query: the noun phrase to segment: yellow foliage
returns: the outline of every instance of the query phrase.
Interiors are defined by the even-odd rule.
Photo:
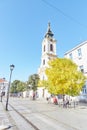
[[[55,59],[50,61],[49,64],[49,68],[45,69],[47,70],[45,71],[48,78],[47,83],[48,81],[48,89],[51,93],[56,94],[69,94],[76,95],[81,91],[82,87],[84,84],[86,79],[84,75],[79,71],[77,69],[77,65],[70,60],[71,59],[61,58],[57,58]]]
[[[43,87],[47,88],[48,84],[46,80],[39,80],[38,85],[38,87]]]

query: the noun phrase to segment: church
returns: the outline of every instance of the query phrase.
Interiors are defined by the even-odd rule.
[[[48,26],[47,31],[43,39],[42,44],[42,49],[41,62],[40,66],[38,70],[38,74],[40,78],[40,80],[46,80],[47,78],[45,72],[45,70],[48,66],[48,61],[53,59],[57,58],[56,49],[56,45],[57,41],[55,40],[54,35],[51,30],[50,23],[48,23]],[[46,89],[43,87],[39,87],[41,88],[37,88],[39,89],[37,90],[39,95],[39,97],[47,97],[48,93]]]

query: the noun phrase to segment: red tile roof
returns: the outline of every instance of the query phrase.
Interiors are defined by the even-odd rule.
[[[7,81],[3,78],[1,78],[0,81],[0,83],[6,82]]]

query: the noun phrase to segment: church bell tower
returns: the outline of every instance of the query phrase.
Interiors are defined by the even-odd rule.
[[[46,80],[47,78],[45,74],[45,70],[47,66],[48,68],[48,61],[53,59],[56,58],[57,58],[56,51],[56,41],[53,36],[54,36],[54,35],[51,30],[50,23],[48,23],[48,26],[47,31],[42,42],[42,53],[41,60],[41,64],[38,70],[38,75],[39,73],[40,80]]]

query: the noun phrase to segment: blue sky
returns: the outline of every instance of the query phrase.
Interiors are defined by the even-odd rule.
[[[47,30],[48,22],[52,23],[51,24],[51,29],[54,34],[54,37],[57,41],[57,54],[59,57],[63,57],[65,52],[71,49],[82,42],[86,40],[87,40],[87,0],[71,0],[73,1],[67,0],[65,1],[63,0],[15,0],[0,0],[0,78],[1,78],[5,77],[8,81],[9,79],[10,70],[9,66],[10,64],[14,64],[15,66],[12,77],[12,81],[17,79],[23,81],[27,81],[29,76],[32,74],[37,73],[38,67],[40,66],[41,58],[41,44],[45,34]]]

